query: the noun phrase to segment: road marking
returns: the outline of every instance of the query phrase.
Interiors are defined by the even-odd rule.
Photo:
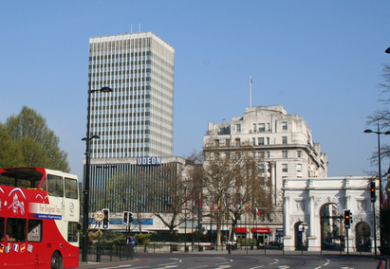
[[[270,265],[278,263],[278,259],[275,259],[275,262],[271,263],[268,264]]]
[[[250,269],[254,269],[263,267],[265,265],[261,265],[259,266],[248,268]]]
[[[327,266],[330,262],[330,260],[328,258],[327,261],[324,265],[325,266]]]
[[[285,269],[291,268],[290,267],[286,265],[281,265],[283,266],[278,266],[278,268]]]
[[[150,267],[149,265],[145,266],[140,266],[134,267],[133,268],[131,264],[125,264],[116,266],[108,267],[101,267],[96,269],[107,269],[122,268],[129,268],[131,267],[133,269],[148,268]]]
[[[321,266],[319,266],[313,269],[319,269],[323,267]]]
[[[96,269],[108,269],[123,268],[128,268],[132,266],[131,264],[122,264],[122,265],[107,267],[101,267]],[[142,266],[138,267],[131,267],[135,269],[136,268],[148,268],[151,266]]]

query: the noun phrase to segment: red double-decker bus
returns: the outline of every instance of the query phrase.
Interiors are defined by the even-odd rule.
[[[26,167],[0,169],[0,268],[40,268],[76,268],[79,264],[79,236],[78,232],[80,212],[79,201],[78,180],[77,176],[68,173],[42,168]]]

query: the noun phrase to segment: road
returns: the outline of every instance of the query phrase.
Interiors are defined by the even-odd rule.
[[[244,255],[210,254],[206,255],[202,254],[170,254],[140,253],[134,261],[130,261],[119,264],[112,263],[110,264],[97,264],[93,265],[89,264],[88,268],[113,269],[123,269],[127,268],[134,269],[166,269],[170,268],[185,269],[220,269],[224,268],[241,269],[295,269],[364,269],[377,268],[379,259],[373,257],[363,256],[324,256],[318,255],[296,256],[286,256],[278,255],[272,256]]]

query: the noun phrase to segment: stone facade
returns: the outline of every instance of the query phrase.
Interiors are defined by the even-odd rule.
[[[271,231],[270,238],[274,239],[277,231],[282,234],[281,230],[283,226],[282,204],[282,182],[284,178],[327,177],[327,155],[321,152],[320,144],[314,143],[311,131],[303,118],[295,114],[287,114],[287,111],[281,106],[261,106],[259,107],[250,107],[246,108],[244,115],[239,117],[233,117],[230,122],[224,122],[220,124],[209,123],[207,133],[204,137],[203,149],[205,161],[210,158],[215,158],[214,153],[223,154],[225,158],[239,158],[238,153],[244,147],[250,147],[261,161],[259,167],[263,172],[264,176],[270,179],[274,213],[269,219],[263,220],[263,223],[258,223],[259,227],[271,227]]]

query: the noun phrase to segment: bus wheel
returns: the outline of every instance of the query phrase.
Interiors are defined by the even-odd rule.
[[[58,252],[56,251],[55,251],[52,256],[51,261],[51,269],[60,269],[64,268],[62,266],[62,258]]]

